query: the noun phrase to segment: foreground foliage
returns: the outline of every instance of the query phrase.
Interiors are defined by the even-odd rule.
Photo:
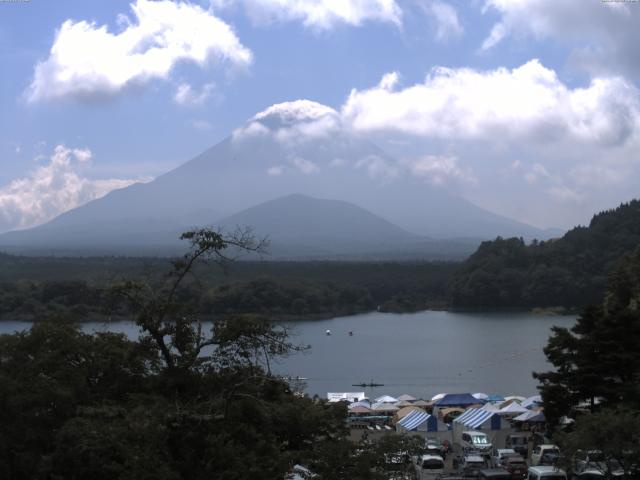
[[[576,406],[583,404],[592,411],[600,407],[614,407],[622,406],[640,409],[640,248],[634,254],[624,259],[611,275],[610,287],[601,305],[587,307],[571,329],[555,327],[544,353],[556,370],[534,374],[541,382],[540,388],[545,404],[545,416],[553,422],[571,413]]]
[[[152,284],[136,281],[121,282],[112,292],[127,301],[142,332],[137,342],[115,333],[84,334],[76,325],[62,321],[36,323],[30,331],[0,337],[0,478],[19,479],[281,479],[298,463],[308,464],[318,479],[387,479],[388,453],[416,451],[417,440],[393,436],[379,444],[357,446],[347,441],[346,408],[343,404],[331,404],[295,394],[288,383],[270,372],[271,360],[301,350],[288,339],[287,331],[262,317],[236,314],[215,319],[211,330],[204,330],[196,309],[183,297],[181,287],[197,262],[213,261],[224,267],[231,258],[226,254],[232,247],[257,252],[263,245],[246,235],[227,236],[205,229],[182,235],[191,244],[188,253],[173,262],[172,270]],[[404,461],[391,467],[405,469],[409,466]]]

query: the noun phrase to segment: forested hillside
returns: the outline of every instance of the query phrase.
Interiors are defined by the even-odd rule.
[[[225,274],[209,268],[193,268],[198,275],[184,283],[181,294],[201,315],[209,317],[231,313],[257,313],[274,315],[280,318],[316,318],[337,316],[374,310],[404,312],[446,306],[447,286],[457,265],[452,263],[334,262],[238,262]],[[115,257],[68,258],[58,257],[23,257],[0,254],[0,319],[37,321],[64,316],[79,321],[113,318],[130,318],[132,312],[112,299],[111,286],[125,277],[146,280],[160,279],[170,260]]]
[[[568,308],[579,308],[597,301],[604,294],[608,273],[621,258],[640,244],[640,201],[634,200],[613,210],[602,212],[594,216],[589,225],[576,227],[559,239],[527,244],[521,239],[516,238],[504,239],[500,237],[493,241],[483,242],[476,252],[465,262],[455,275],[451,287],[451,303],[453,308],[528,308],[562,306]]]

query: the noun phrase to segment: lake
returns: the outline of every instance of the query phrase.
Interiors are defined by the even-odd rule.
[[[423,398],[430,398],[437,393],[480,392],[529,396],[537,393],[535,380],[531,376],[531,371],[543,371],[549,368],[542,350],[546,343],[553,325],[569,327],[575,322],[575,317],[544,316],[525,313],[457,313],[438,311],[426,311],[410,314],[372,313],[324,320],[304,321],[286,324],[292,329],[295,343],[311,346],[311,351],[281,360],[273,369],[284,375],[307,377],[307,393],[325,396],[328,391],[365,391],[371,398],[386,394],[397,395],[406,393]],[[133,338],[137,338],[138,328],[131,322],[118,322],[107,324],[93,322],[81,325],[86,332],[106,330],[122,332]],[[8,333],[30,327],[28,322],[1,321],[0,333]],[[363,389],[352,384],[372,381],[385,386]],[[325,333],[328,328],[332,333],[329,337]]]

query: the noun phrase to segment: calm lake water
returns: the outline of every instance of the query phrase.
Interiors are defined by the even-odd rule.
[[[328,391],[365,391],[371,398],[385,394],[397,395],[408,393],[418,397],[429,398],[437,393],[477,392],[526,395],[536,394],[536,383],[531,375],[531,371],[543,371],[549,368],[542,350],[546,343],[553,325],[570,326],[576,321],[574,317],[543,316],[518,313],[459,313],[426,311],[412,314],[396,314],[374,313],[316,321],[306,321],[286,324],[293,330],[295,343],[311,345],[311,351],[281,360],[273,369],[285,375],[307,377],[307,392],[325,397]],[[124,333],[135,339],[138,334],[137,326],[130,322],[118,322],[107,325],[100,323],[85,323],[82,328],[88,332],[108,330]],[[0,333],[9,333],[31,327],[27,322],[2,321],[0,325]],[[385,386],[364,389],[351,384],[372,381]],[[331,330],[332,336],[325,335],[327,329]]]

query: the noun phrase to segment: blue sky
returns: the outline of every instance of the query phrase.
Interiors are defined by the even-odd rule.
[[[638,153],[640,144],[640,59],[633,47],[640,44],[640,3],[588,0],[220,0],[193,2],[160,1],[32,1],[0,2],[0,106],[0,215],[18,228],[35,224],[134,180],[148,180],[189,159],[227,136],[258,112],[282,102],[305,98],[335,109],[344,127],[369,136],[429,183],[454,190],[490,210],[540,226],[568,226],[588,220],[592,213],[636,196],[640,177]],[[156,55],[143,55],[155,45]]]

